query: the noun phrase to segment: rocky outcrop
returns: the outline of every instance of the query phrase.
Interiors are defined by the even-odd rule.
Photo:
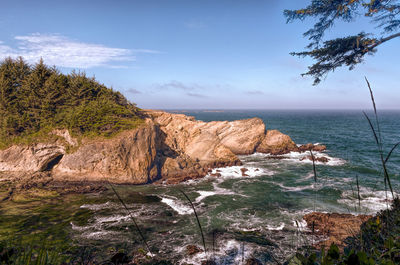
[[[124,132],[112,139],[97,140],[84,143],[74,152],[70,154],[65,154],[63,158],[58,165],[54,168],[53,173],[55,180],[64,180],[75,181],[79,180],[88,181],[102,181],[107,180],[116,183],[144,184],[156,180],[159,175],[158,160],[157,154],[160,143],[159,134],[159,128],[153,122],[149,122],[145,125],[135,130]]]
[[[147,111],[145,124],[136,129],[124,132],[110,139],[83,140],[79,143],[65,130],[58,130],[51,133],[58,135],[60,139],[51,144],[39,144],[27,146],[13,146],[0,152],[0,172],[22,173],[49,172],[55,181],[102,181],[106,180],[116,183],[142,184],[160,181],[164,181],[168,183],[176,183],[186,180],[204,177],[212,168],[236,165],[242,165],[237,155],[249,154],[258,152],[281,154],[297,150],[297,146],[290,137],[275,130],[265,132],[265,125],[261,119],[255,118],[230,122],[226,121],[205,122],[196,120],[192,117],[180,114],[173,114],[160,111]]]
[[[257,152],[265,153],[269,153],[273,155],[280,155],[288,153],[292,151],[297,151],[297,146],[288,135],[286,135],[276,130],[268,130],[263,140],[258,146],[256,150],[257,150]]]
[[[309,144],[302,145],[298,147],[298,151],[301,152],[313,151],[317,152],[321,152],[326,150],[326,146],[324,145],[318,145],[320,144],[315,145],[311,143],[307,143]]]
[[[298,160],[302,161],[307,160],[312,161],[314,160],[316,162],[326,163],[330,161],[330,159],[326,157],[322,156],[323,157],[314,157],[310,155],[310,156],[303,157]]]
[[[28,146],[24,146],[16,145],[12,146],[7,149],[0,151],[0,172],[25,172],[30,173],[43,171],[50,170],[56,164],[53,162],[58,162],[66,152],[64,146],[56,144],[48,144],[40,143],[34,145]]]
[[[361,224],[373,216],[367,215],[358,215],[334,213],[327,213],[313,212],[305,215],[303,218],[307,223],[307,226],[311,231],[314,230],[314,234],[326,237],[327,239],[322,241],[317,244],[317,247],[325,246],[325,249],[329,248],[332,243],[334,243],[343,249],[344,244],[344,240],[348,237],[356,235],[360,230]]]

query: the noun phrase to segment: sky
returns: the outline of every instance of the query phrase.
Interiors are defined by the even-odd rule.
[[[0,58],[21,56],[34,65],[42,57],[47,65],[56,65],[63,73],[68,73],[74,69],[86,72],[88,76],[95,76],[98,81],[121,92],[132,102],[145,109],[371,109],[371,104],[364,76],[368,78],[374,90],[378,109],[400,109],[399,71],[400,67],[400,39],[395,39],[380,46],[375,56],[367,58],[364,64],[357,66],[355,70],[339,69],[332,73],[318,86],[313,86],[312,78],[300,76],[313,61],[306,59],[294,57],[288,53],[301,50],[309,43],[301,35],[314,24],[312,20],[300,21],[287,24],[282,11],[286,9],[298,9],[306,6],[311,0],[201,0],[95,0],[70,0],[66,1],[54,0],[1,0],[0,19]],[[327,37],[336,37],[376,28],[362,17],[353,23],[339,23],[327,33]]]

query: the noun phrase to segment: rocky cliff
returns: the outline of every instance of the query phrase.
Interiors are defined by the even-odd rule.
[[[174,114],[158,111],[147,111],[146,123],[138,128],[130,131],[126,131],[111,139],[89,140],[83,141],[76,147],[74,152],[66,152],[68,145],[76,145],[77,141],[71,137],[67,131],[58,131],[54,133],[65,139],[54,143],[41,143],[29,146],[13,146],[5,150],[0,151],[0,172],[8,176],[28,174],[39,172],[50,172],[54,180],[73,181],[101,181],[106,179],[115,183],[143,184],[158,181],[165,181],[169,183],[176,183],[181,181],[203,177],[213,168],[241,164],[237,155],[249,154],[257,152],[280,154],[299,150],[289,136],[283,134],[276,130],[266,131],[265,125],[261,119],[257,118],[229,122],[225,121],[203,122],[182,114]]]

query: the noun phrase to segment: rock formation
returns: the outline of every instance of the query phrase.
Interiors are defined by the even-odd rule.
[[[53,143],[41,143],[28,146],[12,146],[5,150],[0,151],[0,173],[11,176],[17,174],[32,174],[36,172],[50,172],[55,181],[102,181],[106,180],[117,183],[143,184],[158,181],[165,181],[169,183],[175,183],[190,179],[200,178],[209,173],[212,168],[242,164],[237,155],[251,154],[255,152],[271,153],[277,155],[300,150],[290,137],[276,130],[266,131],[264,122],[258,118],[228,122],[224,121],[205,122],[196,120],[192,117],[181,114],[173,114],[160,111],[147,111],[145,124],[133,130],[123,132],[110,139],[82,140],[80,144],[65,130],[53,131],[63,140],[58,140]],[[73,146],[72,151],[67,152],[69,146]]]
[[[307,223],[307,227],[312,230],[314,226],[314,234],[322,236],[327,237],[327,239],[317,244],[317,247],[325,246],[325,249],[329,248],[333,242],[341,248],[345,247],[344,246],[344,240],[348,237],[356,235],[360,230],[361,224],[373,216],[367,215],[358,215],[334,213],[327,213],[313,212],[305,215],[303,218]]]

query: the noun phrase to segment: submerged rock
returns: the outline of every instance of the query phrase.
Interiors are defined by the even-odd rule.
[[[301,152],[313,151],[317,152],[321,152],[326,150],[326,146],[324,145],[315,145],[311,143],[307,143],[309,144],[302,145],[298,147],[298,151]]]
[[[321,157],[315,157],[314,155],[314,161],[319,162],[325,163],[329,162],[329,158],[323,156]],[[311,155],[309,156],[303,157],[298,160],[302,161],[306,160],[313,161],[313,157]]]
[[[246,168],[241,168],[240,171],[241,169],[241,173],[244,178],[245,176],[248,177],[249,175],[245,173],[249,170]]]

